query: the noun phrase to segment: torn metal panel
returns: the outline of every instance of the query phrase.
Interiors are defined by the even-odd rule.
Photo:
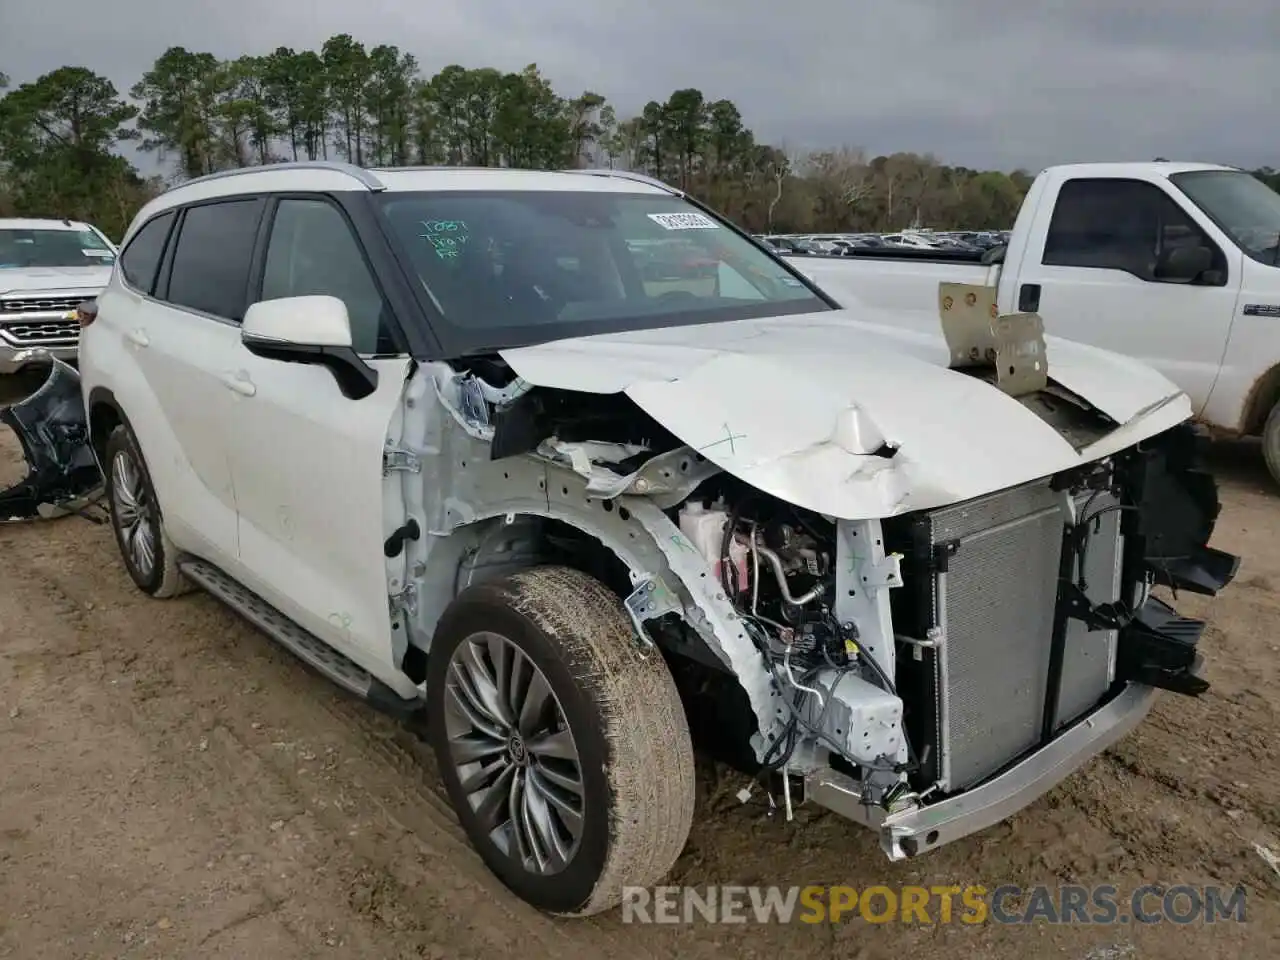
[[[939,313],[942,331],[948,346],[951,368],[989,367],[994,369],[996,386],[1009,395],[1019,397],[1045,389],[1048,383],[1046,350],[1043,319],[1032,313],[999,315],[995,287],[970,284],[944,282],[939,284]]]
[[[628,494],[648,497],[662,509],[668,509],[681,503],[706,480],[722,472],[720,467],[688,447],[680,447],[649,459],[633,472],[623,475],[600,464],[615,464],[645,451],[633,445],[594,443],[567,443],[551,440],[541,445],[540,454],[567,464],[587,481],[586,494],[591,499],[611,499]]]
[[[708,573],[706,562],[663,511],[665,496],[617,495],[617,509],[603,492],[587,494],[587,478],[574,471],[569,457],[562,464],[536,455],[490,460],[487,443],[451,400],[452,371],[443,364],[422,365],[406,386],[404,417],[388,441],[420,458],[421,474],[397,473],[388,479],[402,491],[404,516],[416,519],[425,533],[388,562],[388,581],[396,590],[413,583],[418,593],[417,613],[409,619],[408,632],[416,646],[428,652],[438,616],[461,588],[479,576],[493,575],[537,562],[527,551],[523,525],[531,518],[544,518],[571,526],[602,544],[627,568],[633,589],[647,580],[658,584],[664,604],[673,597],[683,612],[683,619],[744,688],[761,731],[775,734],[779,722],[770,672],[729,601]],[[720,468],[682,448],[650,459],[633,476],[616,478],[633,486],[641,478],[670,486],[669,497]],[[596,443],[575,445],[604,459],[628,452],[628,445]],[[647,621],[664,605],[640,612]]]
[[[685,444],[755,488],[816,512],[843,519],[876,519],[957,502],[1078,466],[1168,428],[1190,417],[1190,401],[1162,376],[1133,360],[1064,341],[1046,340],[1054,358],[1054,379],[1121,425],[1081,449],[1017,398],[980,379],[950,370],[950,355],[944,338],[870,324],[853,311],[628,332],[502,351],[502,357],[522,379],[537,386],[596,393],[622,393]]]
[[[26,399],[0,410],[0,421],[9,426],[18,437],[29,472],[20,482],[0,493],[0,522],[6,522],[57,517],[80,511],[100,494],[103,476],[89,442],[88,424],[78,372],[68,364],[55,360],[44,384]]]
[[[752,742],[758,759],[762,759],[769,743],[778,735],[781,725],[774,683],[763,658],[748,635],[745,623],[716,582],[708,577],[705,561],[696,548],[657,506],[637,498],[628,504],[633,519],[641,524],[665,559],[667,566],[684,589],[685,622],[701,636],[734,674],[747,696],[756,718],[759,732]]]

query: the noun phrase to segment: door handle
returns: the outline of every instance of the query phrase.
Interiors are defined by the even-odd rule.
[[[1041,285],[1037,283],[1025,283],[1020,286],[1018,301],[1018,311],[1024,313],[1037,313],[1040,307]]]
[[[233,374],[228,374],[221,377],[221,382],[229,389],[244,396],[254,396],[256,393],[256,386],[252,381]]]
[[[143,328],[135,328],[127,334],[128,339],[137,346],[141,347],[145,347],[149,346],[149,338]]]

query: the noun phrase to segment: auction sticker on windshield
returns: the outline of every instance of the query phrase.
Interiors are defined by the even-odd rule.
[[[659,225],[668,230],[713,229],[718,229],[719,225],[712,219],[700,213],[661,213],[657,214],[648,214],[649,218]]]

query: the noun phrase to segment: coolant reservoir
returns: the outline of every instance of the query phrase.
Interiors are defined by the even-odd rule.
[[[720,560],[725,526],[728,521],[728,512],[718,505],[708,508],[699,501],[689,501],[681,509],[678,520],[680,530],[704,558],[716,579],[717,583],[723,582],[720,573]],[[735,536],[730,544],[729,557],[737,572],[737,581],[740,591],[748,587],[748,546]]]

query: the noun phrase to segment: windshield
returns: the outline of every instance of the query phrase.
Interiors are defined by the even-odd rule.
[[[1227,234],[1251,258],[1272,265],[1280,265],[1280,195],[1250,174],[1241,171],[1211,170],[1173,174],[1170,179]]]
[[[0,268],[111,266],[116,256],[103,238],[91,230],[61,229],[25,229],[0,227]]]
[[[494,349],[600,333],[821,311],[832,308],[789,270],[749,240],[675,196],[558,190],[544,191],[389,193],[377,198],[391,232],[449,330],[443,332],[465,350]]]

